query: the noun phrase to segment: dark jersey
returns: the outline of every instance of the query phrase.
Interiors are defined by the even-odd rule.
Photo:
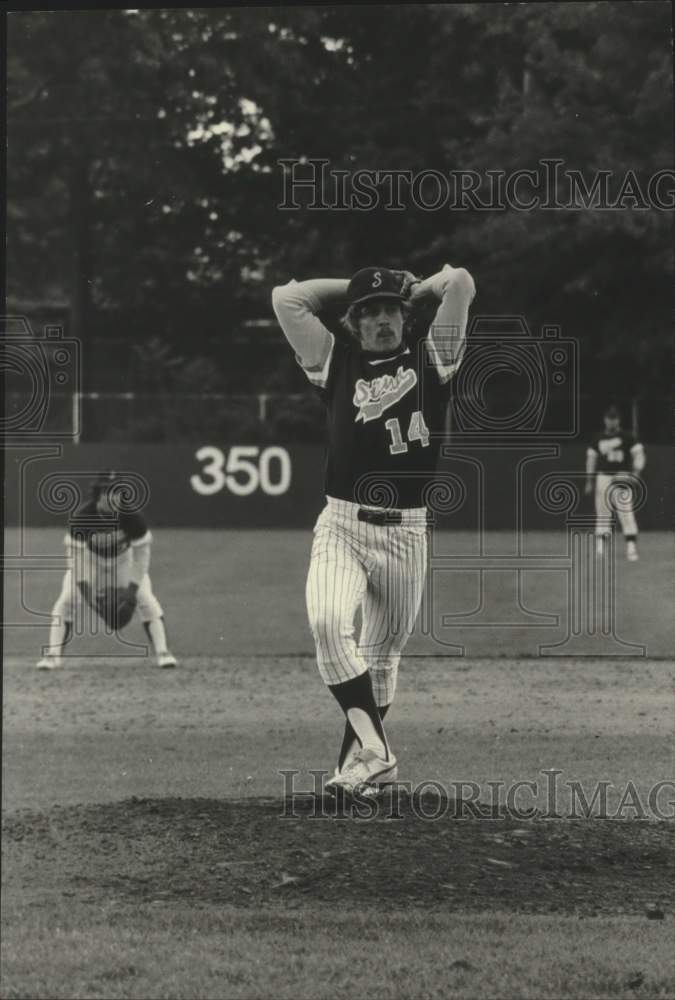
[[[597,453],[596,471],[607,474],[632,471],[633,465],[631,450],[638,443],[635,436],[620,429],[616,432],[609,434],[603,431],[591,441],[590,448]]]
[[[329,496],[369,506],[410,508],[429,504],[445,422],[450,390],[433,361],[427,339],[411,347],[402,345],[398,353],[388,357],[363,352],[358,345],[335,340],[323,386],[316,386],[328,410],[328,438],[325,492]]]
[[[69,535],[76,546],[85,546],[99,558],[108,559],[116,558],[126,551],[131,544],[149,536],[148,527],[143,517],[136,513],[103,513],[98,511],[94,501],[90,501],[81,507],[69,522]]]

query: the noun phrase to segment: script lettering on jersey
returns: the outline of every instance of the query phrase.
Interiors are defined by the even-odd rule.
[[[354,405],[359,408],[355,421],[369,422],[380,417],[384,411],[394,405],[417,384],[417,373],[412,369],[405,369],[401,365],[395,375],[382,375],[371,380],[357,379],[353,400]]]
[[[623,439],[619,436],[611,438],[598,440],[599,452],[611,462],[622,462],[624,457],[624,452],[621,447]]]

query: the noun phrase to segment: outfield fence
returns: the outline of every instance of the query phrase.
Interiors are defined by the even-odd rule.
[[[88,497],[92,480],[102,467],[114,468],[129,485],[132,497],[147,512],[152,523],[188,527],[243,528],[310,528],[325,501],[323,486],[324,449],[320,445],[293,444],[281,438],[271,443],[256,443],[248,436],[227,437],[206,435],[194,443],[142,443],[114,442],[16,447],[5,453],[5,518],[7,525],[50,526],[61,528]],[[441,460],[427,502],[438,527],[471,531],[477,537],[485,530],[511,530],[516,538],[532,530],[564,530],[579,519],[592,531],[594,523],[593,499],[585,494],[585,445],[576,443],[558,445],[529,440],[504,445],[490,440],[454,441]],[[670,530],[675,506],[674,447],[649,445],[644,478],[634,484],[639,528]]]
[[[47,435],[61,434],[75,443],[116,442],[154,443],[200,441],[206,437],[243,438],[259,444],[279,440],[301,444],[315,444],[323,441],[325,425],[324,409],[316,393],[310,390],[302,393],[194,393],[92,392],[52,393],[41,417],[40,431]],[[599,430],[604,399],[584,393],[575,402],[573,415],[568,400],[563,397],[549,399],[540,432],[547,437],[585,440]],[[623,396],[614,399],[622,413],[625,426],[647,443],[670,444],[673,438],[673,402],[666,396],[636,397]],[[503,394],[478,400],[472,409],[480,408],[487,416],[486,428],[494,427],[504,415],[506,420],[522,406],[522,399]],[[6,395],[5,421],[7,426],[32,404],[29,393],[11,392]],[[461,422],[462,400],[458,398],[450,409],[448,430],[456,429]]]

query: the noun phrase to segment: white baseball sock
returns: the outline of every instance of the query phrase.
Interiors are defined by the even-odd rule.
[[[164,619],[160,618],[144,622],[144,625],[152,643],[156,655],[168,652],[166,631],[163,620]]]
[[[49,647],[47,655],[59,658],[62,656],[63,648],[68,638],[72,629],[72,623],[64,620],[59,616],[54,616],[51,622],[49,636]]]
[[[354,753],[360,748],[360,743],[348,718],[345,720],[345,730],[343,740],[338,759],[338,770],[342,770],[349,762]],[[383,719],[387,713],[390,705],[388,704],[383,706],[378,706],[378,711],[381,719]]]
[[[367,712],[360,708],[353,707],[348,709],[347,713],[347,717],[352,726],[363,749],[369,749],[373,751],[380,757],[384,758],[388,757],[388,749],[379,734]]]

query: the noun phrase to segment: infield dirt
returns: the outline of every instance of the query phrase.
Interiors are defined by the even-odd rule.
[[[645,809],[654,785],[675,775],[672,719],[675,666],[669,659],[519,658],[505,645],[500,659],[406,656],[388,728],[404,782],[477,783],[484,807],[490,783],[538,782],[540,793],[521,802],[538,810],[531,817],[460,813],[453,798],[435,821],[439,798],[405,799],[397,814],[384,803],[375,817],[316,816],[316,799],[301,793],[290,810],[283,770],[298,771],[296,789],[309,790],[312,770],[332,770],[343,724],[308,655],[186,656],[174,633],[181,664],[177,671],[159,671],[149,659],[87,657],[85,649],[60,672],[38,673],[23,631],[17,653],[7,659],[4,678],[3,839],[4,997],[332,997],[350,988],[370,997],[673,997],[672,894],[675,824],[648,811],[641,820],[625,803],[619,819],[569,819],[569,782],[580,782],[590,800],[598,782],[608,782],[610,814],[616,811],[629,784]],[[559,771],[558,819],[544,818],[550,770]],[[296,577],[290,586],[269,582],[279,600],[296,608]],[[48,606],[55,574],[35,591],[32,609]],[[175,580],[156,576],[165,604],[176,599]],[[237,628],[234,613],[221,590],[224,630]],[[674,809],[667,789],[657,801],[665,816]],[[282,642],[289,643],[297,608],[285,623]],[[201,624],[192,610],[187,633],[197,635]]]

